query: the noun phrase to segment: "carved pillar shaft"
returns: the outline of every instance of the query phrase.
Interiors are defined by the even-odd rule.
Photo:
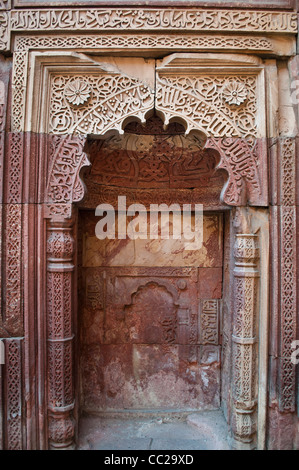
[[[48,395],[49,445],[50,449],[57,449],[72,448],[74,444],[74,423],[73,419],[74,399],[73,370],[73,324],[72,324],[74,268],[73,260],[74,252],[74,242],[72,234],[73,220],[64,219],[59,222],[48,221],[47,233],[47,325]]]
[[[233,447],[240,449],[250,449],[255,447],[256,421],[255,413],[257,401],[257,317],[258,281],[259,273],[257,267],[257,262],[259,258],[258,236],[253,234],[237,234],[234,249],[235,266],[234,271],[234,300],[233,323],[233,395],[234,409],[232,426],[233,436]]]

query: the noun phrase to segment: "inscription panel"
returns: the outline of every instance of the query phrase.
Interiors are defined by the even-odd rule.
[[[37,30],[41,31],[96,30],[118,30],[122,29],[143,30],[176,30],[213,31],[223,30],[228,31],[293,32],[297,32],[297,17],[296,13],[259,11],[255,12],[236,10],[221,10],[163,9],[109,9],[100,8],[89,10],[82,9],[78,10],[73,9],[63,10],[11,10],[11,31]]]

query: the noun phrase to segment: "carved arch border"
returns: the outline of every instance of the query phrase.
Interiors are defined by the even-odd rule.
[[[13,115],[18,121],[11,124],[31,132],[46,133],[62,150],[62,143],[58,144],[59,137],[66,145],[65,152],[56,152],[51,156],[50,173],[44,198],[48,202],[63,202],[78,201],[80,190],[79,172],[82,166],[88,164],[86,157],[80,159],[75,151],[71,151],[73,161],[71,170],[74,180],[69,187],[73,188],[74,196],[56,193],[58,173],[59,157],[63,158],[66,168],[71,138],[74,143],[74,148],[83,145],[82,137],[92,134],[106,136],[114,132],[122,133],[125,123],[133,119],[145,122],[146,118],[154,109],[163,119],[166,125],[172,120],[178,120],[183,123],[187,133],[197,132],[206,148],[214,148],[222,158],[217,168],[226,170],[229,178],[222,192],[222,201],[231,206],[251,205],[266,206],[268,201],[267,187],[264,183],[267,178],[267,155],[265,122],[264,67],[260,59],[247,55],[208,54],[208,66],[204,66],[205,54],[187,54],[182,61],[179,54],[173,54],[158,62],[157,72],[153,60],[148,60],[138,78],[114,61],[105,59],[100,62],[83,54],[54,52],[47,53],[35,52],[25,52],[31,72],[27,88],[25,78],[21,81],[23,93],[25,88],[33,98],[33,107],[18,113],[14,106],[21,104],[19,86],[14,86]],[[229,86],[240,86],[241,104],[244,86],[232,81],[230,77],[247,74],[256,77],[256,96],[254,105],[256,122],[238,130],[238,122],[242,120],[242,126],[246,125],[246,108],[237,111],[239,103],[220,111],[216,108],[219,100],[214,103],[208,101],[212,88],[209,83],[204,85],[208,90],[206,98],[201,90],[190,90],[190,85],[182,84],[179,79],[191,70],[194,77],[201,77],[204,69],[209,73],[215,74],[215,66],[219,63],[223,72],[229,73]],[[44,91],[52,88],[51,77],[54,73],[59,74],[57,81],[62,80],[63,75],[77,75],[78,87],[83,86],[81,103],[73,105],[70,98],[65,99],[65,91],[60,84],[56,89],[56,95],[52,98]],[[103,78],[106,97],[98,88],[95,92],[89,83],[81,81],[83,67],[87,76],[95,74]],[[18,70],[22,65],[23,73],[27,74],[27,67],[18,63],[18,54],[24,53],[16,53],[14,68]],[[45,110],[51,102],[50,116],[40,111],[42,102]],[[70,79],[67,85],[69,94],[75,79]],[[149,80],[141,75],[149,73]],[[217,91],[213,90],[214,95],[219,94],[220,86]],[[39,85],[39,94],[34,92]],[[89,104],[84,104],[93,95]],[[62,107],[57,101],[64,102]],[[233,89],[227,93],[235,93]],[[212,114],[218,117],[212,119]]]
[[[87,134],[64,133],[60,134],[47,134],[46,117],[39,114],[41,108],[38,104],[38,100],[49,99],[46,83],[50,76],[49,55],[32,53],[29,62],[32,71],[28,86],[31,91],[36,84],[35,77],[39,75],[39,93],[31,108],[38,111],[34,121],[30,113],[24,116],[25,129],[46,134],[44,140],[49,149],[49,161],[43,175],[43,182],[48,175],[47,182],[41,190],[43,208],[42,221],[46,219],[46,234],[42,235],[45,245],[44,275],[46,319],[46,380],[47,436],[50,448],[73,448],[76,422],[76,411],[73,363],[73,355],[75,346],[74,317],[76,302],[74,296],[76,281],[76,244],[75,240],[76,216],[73,205],[82,199],[85,187],[80,179],[80,170],[89,163],[88,158],[84,151]],[[227,170],[234,183],[232,193],[237,197],[226,200],[232,206],[241,206],[247,203],[249,186],[253,184],[257,175],[252,172],[244,191],[244,167],[250,162],[256,162],[256,157],[249,148],[249,144],[242,136],[216,137],[210,136],[206,142],[206,147],[217,149],[221,157],[219,167]],[[245,446],[252,446],[255,439],[254,416],[256,409],[256,389],[253,375],[255,356],[249,354],[246,364],[247,375],[240,374],[236,379],[237,386],[235,402],[238,408],[235,414],[234,434],[237,442]],[[133,116],[143,121],[156,104],[152,102],[124,114],[115,127],[110,124],[102,128],[102,134],[106,136],[108,132],[121,130],[123,122]],[[240,372],[242,367],[243,351],[255,350],[257,338],[254,334],[247,338],[241,330],[235,336],[238,349],[235,359],[235,364]],[[250,304],[245,286],[246,278],[250,277],[250,265],[248,273],[243,275],[236,269],[236,277],[240,295],[246,303]],[[202,134],[203,130],[191,116],[189,120],[189,131],[198,131]],[[254,322],[255,305],[249,305],[246,315],[246,321]],[[238,317],[244,312],[238,303],[235,307],[235,316],[241,324],[243,319]],[[249,380],[251,386],[249,399],[241,395]],[[243,237],[246,251],[246,239],[252,239],[249,227]],[[68,57],[61,53],[59,58],[72,62],[74,57]],[[167,120],[178,115],[169,108]],[[74,59],[86,64],[86,57],[76,57]],[[229,165],[228,152],[232,155],[233,165]],[[264,148],[263,137],[259,149]],[[261,202],[261,195],[258,194],[257,201]],[[237,252],[236,261],[241,256]],[[242,161],[237,161],[240,154]],[[42,64],[44,58],[47,65]]]

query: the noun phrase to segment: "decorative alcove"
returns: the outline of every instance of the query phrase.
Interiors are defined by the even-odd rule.
[[[106,146],[104,154],[109,155],[111,146],[144,156],[158,137],[143,136],[143,141],[135,137],[132,150],[132,136],[123,131],[137,119],[144,123],[154,110],[162,118],[164,133],[172,122],[180,123],[184,128],[184,151],[195,159],[198,151],[202,160],[217,162],[217,169],[222,170],[222,188],[218,188],[218,197],[210,202],[213,207],[241,206],[247,201],[264,206],[267,196],[267,188],[260,183],[265,174],[265,153],[264,122],[257,113],[257,105],[263,106],[263,68],[258,60],[248,57],[233,57],[235,67],[231,66],[232,57],[221,56],[222,72],[217,72],[215,64],[219,65],[219,56],[210,55],[208,73],[205,65],[207,58],[205,55],[175,55],[162,61],[155,72],[154,61],[109,59],[94,66],[95,60],[84,56],[65,69],[65,65],[48,65],[44,68],[42,89],[50,87],[49,111],[39,122],[48,127],[48,175],[46,181],[44,217],[49,220],[47,224],[47,341],[49,433],[51,448],[72,446],[74,427],[73,416],[77,409],[73,384],[73,351],[76,346],[74,334],[76,330],[76,276],[77,224],[76,209],[70,205],[83,200],[84,186],[80,177],[80,170],[89,163],[85,152],[97,152],[96,147]],[[226,255],[227,276],[225,289],[228,300],[230,289],[234,289],[234,298],[240,300],[233,304],[233,317],[225,317],[228,325],[225,363],[233,362],[236,375],[233,389],[226,383],[225,400],[229,420],[231,418],[235,446],[255,446],[257,398],[257,344],[258,298],[257,291],[258,273],[257,268],[258,254],[257,235],[252,235],[251,222],[236,222],[244,236],[234,256],[241,250],[241,267],[232,272],[229,250]],[[184,174],[184,155],[171,137],[175,147],[167,190],[183,188],[185,184],[172,177]],[[89,175],[109,181],[109,164],[101,169],[101,159],[93,158],[94,162]],[[189,298],[190,305],[194,304],[204,312],[205,300],[214,300],[204,295],[200,298]],[[134,182],[134,174],[132,184],[145,197],[146,181]],[[228,222],[226,245],[232,244],[230,223]],[[88,134],[92,140],[97,134],[101,139],[86,147]],[[158,285],[149,276],[148,283],[152,287]],[[91,197],[97,197],[94,180]],[[130,78],[136,69],[138,63],[138,77]],[[43,61],[43,55],[37,54],[34,60]],[[130,185],[118,182],[122,190]],[[231,305],[229,300],[224,310],[230,311]],[[180,170],[175,169],[174,161],[176,157]],[[220,373],[211,381],[220,382]],[[59,363],[60,377],[58,381],[57,359]],[[205,202],[200,198],[192,197],[197,202]],[[233,397],[233,409],[230,402],[231,393]],[[132,297],[125,308],[134,302]],[[113,137],[118,130],[121,137]],[[154,156],[158,157],[159,151],[155,149]],[[114,312],[118,309],[112,304],[111,308]],[[199,401],[205,402],[204,393]],[[190,188],[199,184],[193,181]],[[84,74],[79,70],[84,64]],[[216,407],[215,402],[206,405]],[[110,154],[109,163],[114,164]],[[220,404],[219,394],[216,403]],[[217,73],[218,77],[210,78]],[[259,229],[258,221],[255,230]]]
[[[290,354],[290,342],[294,337],[296,293],[291,295],[291,302],[285,302],[295,275],[294,170],[295,144],[287,94],[282,85],[287,69],[280,57],[290,57],[294,52],[295,17],[293,13],[277,12],[200,11],[196,17],[187,9],[177,13],[189,21],[184,26],[166,10],[160,9],[154,22],[155,9],[148,10],[142,19],[139,11],[132,19],[127,11],[108,9],[99,35],[98,18],[103,18],[101,8],[88,13],[82,8],[78,13],[70,9],[67,22],[59,10],[16,10],[9,12],[9,30],[2,41],[4,49],[13,51],[11,126],[6,142],[7,153],[3,191],[4,260],[9,268],[4,277],[5,308],[4,325],[10,333],[4,333],[7,358],[7,371],[3,383],[7,403],[14,403],[18,413],[10,414],[10,405],[5,407],[5,416],[9,416],[5,446],[9,448],[74,448],[79,411],[77,370],[78,326],[77,320],[78,212],[94,197],[87,179],[87,191],[82,182],[82,168],[89,165],[87,142],[94,139],[112,139],[135,121],[145,124],[154,110],[166,127],[175,123],[183,125],[186,139],[201,135],[203,147],[217,153],[217,169],[225,171],[218,210],[224,211],[223,302],[222,318],[230,319],[223,328],[222,347],[227,351],[223,364],[224,373],[222,406],[230,427],[234,446],[239,448],[266,447],[269,317],[280,320],[281,330],[271,351],[280,395],[271,402],[274,416],[279,402],[279,412],[292,414],[294,410],[294,367],[286,361]],[[274,275],[278,252],[284,254],[281,271],[284,275],[281,282]],[[271,256],[272,273],[269,278],[269,234],[278,248]],[[127,33],[115,34],[110,28],[119,29],[130,17]],[[284,90],[282,102],[278,102],[274,81]],[[269,159],[282,165],[271,167],[269,187]],[[134,303],[134,297],[126,303],[128,312]],[[281,119],[278,127],[275,118],[279,108]],[[269,281],[271,286],[271,307],[269,311]],[[287,138],[276,142],[279,133]],[[124,47],[129,57],[123,57]],[[280,300],[275,304],[276,292]]]
[[[90,140],[86,149],[91,163],[84,176],[86,195],[82,202],[78,204],[81,209],[78,222],[79,266],[79,314],[81,411],[90,412],[119,411],[131,409],[156,411],[165,409],[178,411],[220,408],[220,368],[221,352],[220,339],[223,257],[223,210],[228,209],[220,202],[220,195],[227,178],[226,172],[215,169],[221,158],[216,151],[202,148],[202,140],[197,135],[185,136],[185,129],[181,124],[173,123],[164,128],[162,119],[154,115],[142,125],[134,121],[124,127],[124,134],[98,140]],[[154,204],[165,205],[174,211],[169,216],[172,225],[180,218],[181,231],[184,203],[194,210],[195,204],[202,204],[204,209],[204,247],[187,251],[183,239],[174,239],[172,234],[163,240],[160,234],[151,240],[149,208]],[[112,204],[117,211],[119,196],[126,198],[126,208],[133,204],[142,205],[147,212],[141,212],[147,229],[136,241],[129,238],[98,240],[95,231],[97,220],[95,210],[98,204]],[[118,209],[115,222],[117,227],[119,218],[125,216]]]

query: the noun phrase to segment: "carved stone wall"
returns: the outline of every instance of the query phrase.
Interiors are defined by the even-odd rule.
[[[82,271],[82,300],[80,304],[81,358],[81,371],[82,409],[88,412],[129,409],[208,409],[217,409],[220,404],[220,358],[219,335],[221,282],[221,267],[214,266],[222,261],[213,258],[213,267],[184,266],[191,260],[176,260],[175,267],[171,261],[174,254],[150,256],[146,247],[136,243],[136,258],[133,264],[128,244],[117,247],[114,242],[114,249],[119,254],[114,259],[107,257],[101,260],[98,249],[104,245],[92,240],[94,231],[94,221],[92,215],[83,214],[81,221],[84,228],[84,257]],[[199,296],[213,298],[203,300],[198,312]],[[215,229],[210,235],[210,240],[220,235]],[[158,266],[161,262],[170,266]],[[113,249],[111,242],[107,250]],[[207,223],[212,223],[208,217]]]
[[[42,9],[35,0],[1,0],[0,5],[0,86],[0,205],[1,225],[0,249],[1,301],[0,335],[5,345],[5,364],[1,366],[0,403],[0,447],[9,449],[73,447],[76,426],[77,398],[72,364],[76,338],[75,266],[76,262],[76,228],[73,224],[74,204],[80,202],[81,207],[92,207],[99,194],[104,201],[107,195],[97,192],[100,172],[91,167],[95,179],[86,190],[82,181],[82,172],[92,158],[92,151],[86,145],[87,137],[104,137],[125,142],[124,128],[137,120],[144,124],[155,113],[170,127],[175,124],[189,142],[199,141],[201,150],[198,155],[202,162],[214,161],[207,172],[216,170],[204,202],[206,208],[221,210],[249,205],[269,209],[271,220],[270,320],[267,324],[268,311],[259,304],[259,329],[250,336],[236,333],[239,317],[251,311],[252,329],[256,326],[254,313],[247,301],[246,283],[257,283],[255,276],[232,276],[232,232],[226,228],[222,350],[223,378],[223,408],[237,441],[261,448],[294,448],[298,443],[298,399],[296,395],[296,367],[290,360],[292,341],[298,339],[297,251],[297,136],[291,92],[298,75],[298,64],[288,71],[287,62],[296,52],[297,14],[292,1],[254,2],[247,8],[241,3],[232,2],[220,10],[214,4],[186,6],[170,1],[168,9],[158,0],[150,9],[147,5],[130,8],[100,6],[100,1],[87,5],[84,0],[79,10],[63,0],[54,9],[44,1]],[[212,296],[200,302],[203,346],[207,340],[215,347],[216,336],[215,319],[219,312]],[[157,188],[157,197],[194,202],[205,195],[194,179],[193,189],[182,187],[173,192]],[[241,283],[245,310],[230,302],[233,284]],[[260,271],[266,278],[265,255],[261,247]],[[240,372],[240,378],[231,375],[230,358]],[[129,187],[130,198],[139,198],[138,187]],[[269,341],[270,366],[268,378],[267,349],[265,339]],[[112,184],[108,191],[112,200],[118,194]],[[228,320],[230,310],[233,314],[233,325]],[[97,293],[90,290],[90,303]],[[253,231],[243,231],[245,240]],[[258,367],[252,354],[257,350]],[[262,342],[248,341],[258,337],[263,338]],[[270,391],[267,409],[266,388]],[[251,359],[244,361],[246,350]],[[123,59],[125,50],[130,60]],[[135,175],[136,186],[141,182]]]

